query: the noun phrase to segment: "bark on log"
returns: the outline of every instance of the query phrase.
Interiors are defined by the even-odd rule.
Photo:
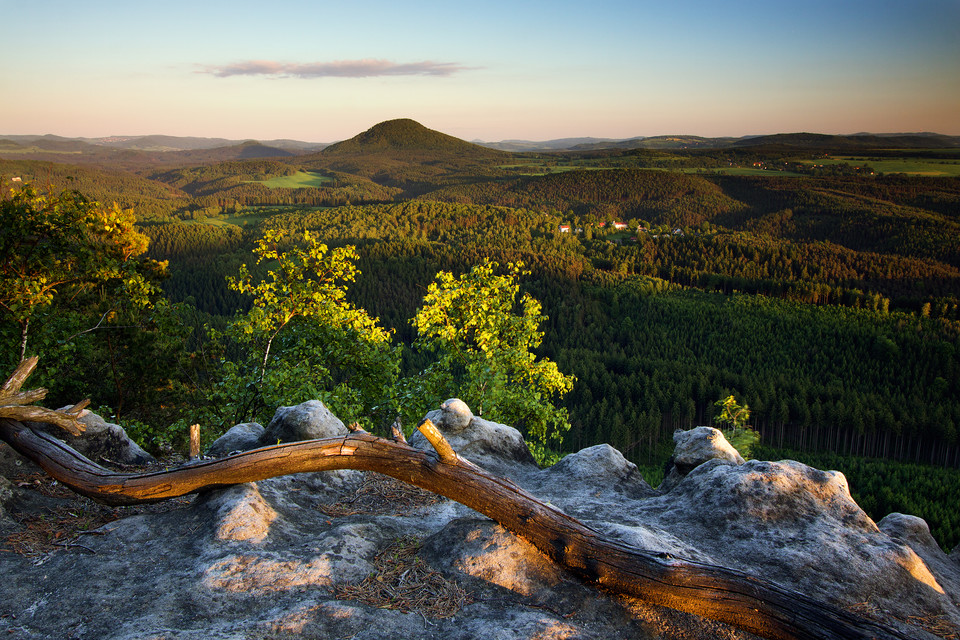
[[[167,471],[137,474],[115,473],[97,465],[57,439],[12,420],[0,419],[0,437],[59,481],[82,494],[104,503],[118,505],[157,501],[203,490],[293,473],[349,469],[379,472],[460,502],[494,520],[582,578],[621,593],[639,597],[649,602],[717,620],[770,639],[906,639],[897,631],[772,583],[729,569],[639,550],[604,538],[599,532],[543,503],[508,480],[491,475],[455,454],[437,430],[422,430],[441,455],[415,449],[404,443],[358,432],[342,437],[276,445]]]

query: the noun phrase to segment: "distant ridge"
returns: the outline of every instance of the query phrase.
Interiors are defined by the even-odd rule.
[[[553,151],[574,149],[587,145],[593,145],[597,148],[605,148],[621,141],[607,138],[583,137],[566,138],[543,141],[519,140],[505,140],[497,142],[488,142],[474,139],[475,144],[494,149],[511,152],[546,151]]]
[[[249,140],[240,145],[239,154],[240,159],[276,158],[279,157],[290,157],[296,154],[283,149],[265,145],[257,141]]]
[[[428,128],[411,119],[395,119],[380,123],[350,139],[331,145],[320,153],[325,156],[363,153],[412,151],[417,152],[441,152],[480,157],[499,157],[506,154],[500,151],[489,149]]]
[[[786,133],[745,138],[732,143],[737,147],[791,147],[809,149],[876,149],[905,148],[920,149],[947,148],[960,146],[960,138],[937,134],[876,134],[860,133],[852,135],[833,135],[809,133]]]
[[[32,146],[42,149],[75,151],[91,151],[91,148],[149,152],[161,152],[202,151],[230,147],[244,144],[245,140],[234,140],[223,138],[213,138],[158,135],[130,136],[110,136],[95,138],[84,137],[70,138],[52,135],[0,135],[0,139],[11,141],[26,147]],[[287,139],[259,141],[265,146],[284,150],[297,154],[316,152],[326,147],[329,143],[316,143]]]

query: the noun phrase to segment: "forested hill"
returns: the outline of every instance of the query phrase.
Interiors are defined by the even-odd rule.
[[[401,153],[405,151],[424,151],[442,154],[452,153],[463,156],[502,159],[511,157],[509,153],[492,149],[464,141],[455,137],[430,129],[411,119],[396,119],[383,122],[349,139],[332,145],[321,151],[319,155],[329,157],[350,154],[367,154],[387,151]]]
[[[513,154],[484,147],[429,129],[410,119],[398,119],[381,123],[350,139],[333,145],[316,154],[296,159],[301,166],[315,170],[334,170],[371,179],[382,185],[403,189],[405,197],[418,195],[444,184],[456,184],[475,179],[491,179],[504,175],[500,165],[509,163]]]
[[[626,168],[614,171],[579,170],[506,180],[468,183],[444,188],[424,195],[423,199],[463,203],[487,204],[564,212],[572,216],[583,217],[585,223],[598,223],[604,221],[635,219],[679,226],[692,226],[744,208],[743,204],[723,193],[722,189],[704,177],[681,173]]]

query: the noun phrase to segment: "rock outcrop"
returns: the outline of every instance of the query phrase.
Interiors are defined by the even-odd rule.
[[[261,446],[260,438],[264,435],[265,428],[257,422],[236,424],[225,433],[214,441],[207,450],[206,454],[211,457],[223,457],[233,453],[251,450]]]
[[[532,546],[464,506],[369,472],[339,471],[288,476],[211,491],[156,512],[146,509],[105,525],[92,534],[65,540],[69,545],[31,558],[0,551],[0,573],[18,578],[0,584],[0,635],[21,638],[254,638],[628,638],[752,638],[731,627],[606,592],[581,581],[549,561]],[[742,461],[713,430],[678,434],[674,480],[654,490],[641,478],[637,468],[609,445],[594,446],[568,456],[550,469],[537,469],[515,429],[477,418],[460,401],[449,401],[432,417],[459,453],[487,469],[501,469],[525,489],[608,536],[642,548],[737,569],[877,619],[917,639],[945,637],[960,630],[960,565],[938,547],[921,519],[894,513],[875,524],[852,500],[844,475],[791,462]],[[22,489],[16,482],[0,485],[7,511],[16,511]],[[430,573],[431,582],[413,585],[404,581]],[[4,532],[18,535],[17,523],[8,517]],[[423,607],[441,600],[449,603],[443,611]],[[316,404],[304,411],[286,411],[285,415],[313,414]]]
[[[434,423],[457,453],[462,456],[492,472],[511,477],[538,469],[536,463],[520,432],[513,427],[489,421],[473,415],[470,409],[462,400],[454,398],[444,402],[439,410],[428,413],[426,417]],[[433,450],[432,446],[418,430],[411,437],[409,441],[412,446],[425,450]]]
[[[273,418],[259,438],[260,445],[271,445],[283,442],[291,442],[345,435],[349,432],[343,422],[338,418],[319,400],[311,400],[298,405],[278,408]]]
[[[718,429],[704,426],[700,426],[689,430],[677,430],[674,434],[675,449],[673,454],[666,465],[664,481],[661,486],[661,490],[666,491],[675,486],[691,471],[700,465],[711,460],[718,460],[728,464],[739,465],[745,462],[741,455],[729,443]]]

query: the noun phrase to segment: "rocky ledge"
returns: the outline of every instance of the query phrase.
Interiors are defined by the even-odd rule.
[[[0,449],[0,540],[0,637],[26,638],[168,639],[365,638],[628,639],[752,638],[749,634],[721,624],[609,593],[581,581],[490,520],[457,503],[372,473],[345,471],[293,475],[211,491],[154,508],[110,510],[111,521],[90,531],[52,532],[45,544],[17,544],[47,513],[80,519],[94,506],[54,490],[38,469],[3,445]],[[842,473],[814,469],[793,461],[744,461],[716,430],[703,427],[677,433],[673,465],[659,489],[648,486],[634,465],[607,444],[587,448],[544,470],[535,466],[517,430],[473,416],[463,403],[452,399],[431,416],[457,452],[607,535],[632,546],[742,571],[880,621],[912,638],[957,638],[960,632],[960,549],[949,555],[937,546],[923,519],[892,513],[876,524],[855,504]],[[223,456],[268,442],[334,436],[347,430],[320,402],[281,408],[269,426],[243,424],[210,449]],[[90,454],[111,460],[116,456],[97,446]],[[410,443],[423,449],[431,446],[417,434]]]

